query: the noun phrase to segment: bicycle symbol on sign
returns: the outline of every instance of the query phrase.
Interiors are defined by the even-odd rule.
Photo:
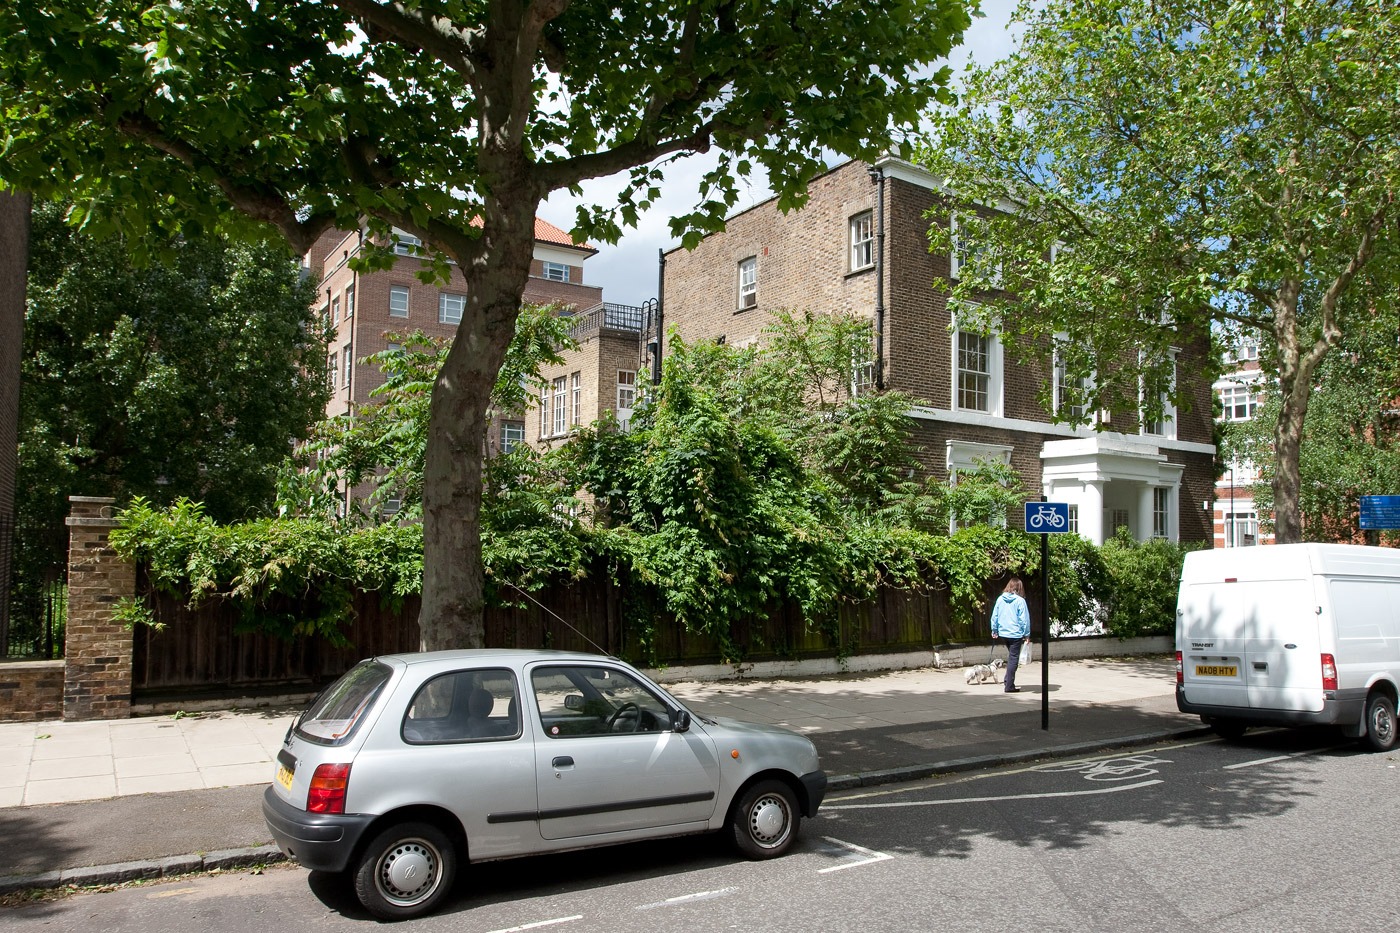
[[[1052,529],[1057,530],[1063,529],[1067,522],[1066,516],[1060,509],[1054,508],[1056,504],[1047,503],[1043,504],[1028,504],[1029,516],[1027,520],[1027,526],[1028,530]],[[1031,505],[1042,505],[1043,507],[1031,509]]]

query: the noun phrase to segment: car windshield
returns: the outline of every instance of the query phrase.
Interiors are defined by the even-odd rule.
[[[379,661],[365,660],[354,667],[318,696],[297,723],[296,731],[301,737],[319,744],[341,744],[349,738],[365,711],[369,708],[392,673],[391,668]]]

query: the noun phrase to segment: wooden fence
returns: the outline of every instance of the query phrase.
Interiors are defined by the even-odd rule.
[[[339,648],[320,638],[281,639],[264,634],[236,632],[237,613],[231,605],[211,601],[194,612],[167,596],[153,596],[153,613],[166,624],[160,631],[142,627],[135,633],[132,691],[137,702],[165,697],[230,696],[306,691],[328,683],[362,657],[418,650],[418,599],[406,600],[401,612],[389,611],[374,592],[357,594],[345,631],[350,644]],[[1003,577],[986,583],[986,606],[971,623],[954,625],[945,591],[922,593],[888,589],[869,602],[843,606],[834,635],[808,629],[793,606],[774,605],[769,613],[735,624],[730,636],[746,662],[918,650],[952,643],[983,644],[990,642],[989,614],[991,602],[1004,586]],[[653,661],[669,666],[720,663],[722,646],[714,637],[691,633],[673,619],[659,618],[651,635],[650,652],[623,622],[623,593],[604,577],[604,582],[585,581],[532,594],[544,608],[522,600],[522,607],[489,609],[485,621],[485,641],[489,647],[540,648],[606,652],[644,665]],[[1032,619],[1039,618],[1035,594],[1031,596]],[[1029,579],[1026,590],[1039,593]]]

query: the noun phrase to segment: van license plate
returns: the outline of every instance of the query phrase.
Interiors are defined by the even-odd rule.
[[[286,790],[291,790],[293,779],[293,772],[289,770],[284,766],[279,765],[276,777],[278,783],[282,785]]]
[[[1195,669],[1197,677],[1204,676],[1233,677],[1237,676],[1237,666],[1215,666],[1197,665]]]

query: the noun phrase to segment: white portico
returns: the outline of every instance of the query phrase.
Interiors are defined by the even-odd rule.
[[[1118,527],[1126,527],[1139,542],[1156,538],[1178,541],[1182,465],[1168,462],[1166,456],[1152,442],[1107,431],[1093,436],[1046,442],[1042,448],[1042,486],[1049,500],[1071,504],[1071,524],[1081,536],[1098,545],[1113,537]]]

